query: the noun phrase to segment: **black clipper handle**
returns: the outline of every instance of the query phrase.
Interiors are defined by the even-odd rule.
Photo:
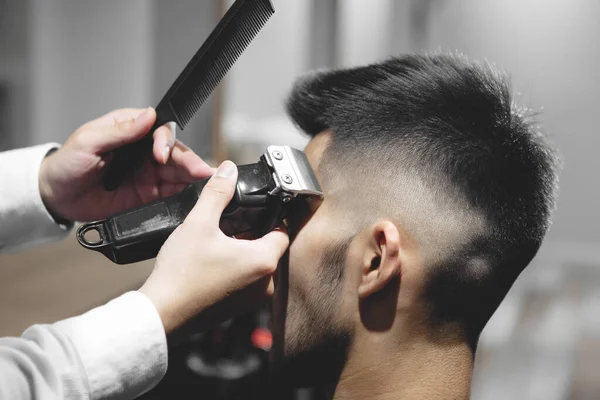
[[[112,216],[104,220],[81,225],[77,231],[77,238],[81,245],[91,250],[99,251],[114,262],[120,264],[126,264],[156,257],[160,248],[169,236],[184,220],[195,204],[208,178],[194,183],[188,186],[180,193]],[[86,239],[86,233],[96,230],[99,236],[99,241],[92,242]]]
[[[77,231],[77,238],[80,244],[88,249],[98,251],[117,264],[128,264],[156,257],[163,244],[169,236],[185,219],[196,203],[209,178],[191,184],[178,194],[114,215],[106,219],[81,225]],[[275,226],[281,213],[281,207],[277,198],[268,194],[275,186],[268,166],[263,162],[238,167],[238,180],[234,197],[223,212],[220,222],[220,228],[228,237],[244,233],[252,237],[260,236]],[[88,231],[97,231],[99,239],[94,242],[85,238]]]

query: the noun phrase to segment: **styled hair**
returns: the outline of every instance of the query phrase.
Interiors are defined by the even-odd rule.
[[[320,169],[326,164],[329,175],[367,174],[362,183],[384,174],[391,187],[395,176],[413,176],[426,185],[439,205],[452,203],[466,215],[477,215],[485,221],[483,230],[475,231],[432,264],[424,295],[430,310],[432,324],[458,322],[473,343],[520,273],[535,256],[548,229],[555,204],[558,158],[541,134],[526,110],[513,104],[507,77],[489,65],[468,60],[464,56],[452,54],[406,55],[363,67],[313,72],[297,81],[288,99],[287,110],[294,122],[309,135],[314,136],[326,130],[332,133]],[[396,209],[397,198],[392,194],[385,197],[366,191],[361,194],[366,209],[377,203],[384,203],[389,210]],[[410,190],[411,179],[402,181],[403,194]],[[431,222],[429,233],[436,230],[435,222]],[[452,230],[442,233],[452,239]],[[471,222],[464,220],[465,230]]]

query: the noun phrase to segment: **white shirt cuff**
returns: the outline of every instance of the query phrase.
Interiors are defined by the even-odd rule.
[[[153,388],[164,376],[167,370],[168,358],[166,336],[159,314],[150,299],[140,292],[129,292],[103,306],[92,310],[80,316],[57,322],[54,326],[69,337],[77,350],[87,374],[92,399],[103,398],[134,398]]]
[[[62,239],[68,235],[73,225],[62,225],[57,223],[48,212],[42,200],[39,190],[39,173],[42,161],[51,150],[58,148],[59,144],[51,143],[42,145],[8,151],[0,153],[0,216],[0,250],[5,252],[21,250],[28,247]]]

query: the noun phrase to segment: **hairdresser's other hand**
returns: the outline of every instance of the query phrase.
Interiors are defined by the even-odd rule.
[[[137,172],[131,175],[114,191],[105,191],[102,184],[102,177],[111,158],[110,152],[124,145],[138,140],[148,133],[156,118],[155,109],[147,109],[122,109],[116,110],[85,124],[72,134],[61,148],[44,159],[40,170],[39,185],[42,200],[48,209],[55,217],[72,221],[87,221],[101,219],[120,211],[146,203],[152,200],[174,194],[191,182],[212,175],[212,169],[197,155],[183,144],[174,140],[174,133],[167,124],[154,132],[153,154]]]
[[[194,328],[205,328],[212,323],[227,319],[252,308],[272,295],[273,291],[272,275],[289,244],[287,233],[282,229],[277,229],[256,240],[244,240],[228,237],[219,228],[220,216],[233,196],[237,179],[237,169],[233,163],[226,161],[219,168],[217,172],[205,186],[197,203],[184,222],[171,235],[160,250],[152,273],[140,290],[153,301],[161,317],[167,334],[172,333],[194,319]]]

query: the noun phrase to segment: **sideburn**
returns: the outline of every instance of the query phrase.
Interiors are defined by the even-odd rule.
[[[304,350],[285,358],[276,379],[282,387],[303,387],[324,388],[336,385],[347,359],[348,350],[351,343],[351,333],[339,324],[336,319],[341,301],[346,256],[351,239],[338,241],[330,247],[322,254],[317,275],[315,281],[318,287],[311,296],[311,306],[304,308],[304,319],[306,323],[299,332],[296,332],[298,342]]]
[[[345,330],[336,319],[342,300],[342,290],[348,250],[351,244],[352,238],[338,240],[322,254],[316,279],[320,284],[319,292],[315,297],[319,303],[316,307],[310,310],[310,321],[314,322],[313,327],[318,329],[315,347],[298,361],[308,367],[312,364],[313,375],[319,376],[313,383],[319,386],[336,385],[347,359],[348,352],[351,342],[351,332]],[[314,337],[314,332],[306,333]]]
[[[336,289],[343,280],[347,254],[352,238],[347,238],[349,239],[340,240],[329,247],[321,257],[320,264],[318,271],[318,278],[322,280],[325,283]],[[339,292],[335,294],[339,296]]]

